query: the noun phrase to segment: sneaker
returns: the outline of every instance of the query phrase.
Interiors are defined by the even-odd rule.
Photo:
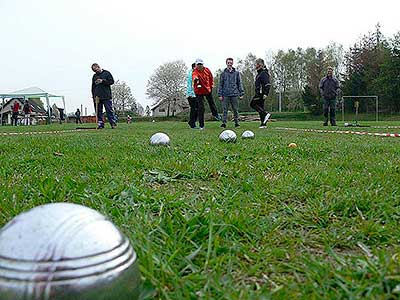
[[[115,129],[117,126],[117,124],[112,124],[111,127],[113,129]]]
[[[239,123],[235,123],[235,127],[240,127],[240,124]]]
[[[224,123],[223,122],[220,126],[220,127],[225,128],[226,128],[226,124]]]
[[[265,125],[262,125],[258,128],[263,129],[267,128],[266,127]]]
[[[200,127],[199,130],[204,130],[204,127]]]
[[[268,121],[271,115],[270,113],[267,113],[264,118],[263,121],[264,126]]]
[[[325,122],[324,121],[323,126],[328,126],[328,124],[329,123]]]
[[[219,115],[214,116],[214,117],[217,121],[221,121],[222,119],[221,115],[217,114]]]

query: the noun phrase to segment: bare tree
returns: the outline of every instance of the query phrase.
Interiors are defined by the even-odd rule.
[[[167,115],[168,117],[172,105],[176,105],[178,101],[185,101],[186,78],[187,68],[185,64],[181,59],[176,61],[168,62],[158,67],[148,81],[147,86],[146,94],[150,98],[154,100],[154,105],[156,105],[162,101],[168,101],[168,106]]]
[[[132,94],[130,87],[125,82],[117,80],[111,88],[112,89],[113,101],[114,108],[117,113],[125,114],[125,113],[129,111],[129,112],[137,114],[138,105],[136,101],[136,100]]]

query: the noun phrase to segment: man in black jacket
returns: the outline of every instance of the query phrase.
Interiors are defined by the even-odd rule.
[[[324,100],[324,104],[323,108],[324,112],[324,121],[323,126],[328,126],[328,113],[331,125],[332,126],[336,126],[335,112],[336,102],[336,98],[338,94],[340,89],[340,85],[338,80],[333,76],[333,68],[328,66],[327,72],[327,76],[321,79],[319,86],[321,95]]]
[[[114,80],[110,72],[101,68],[97,63],[93,63],[91,67],[94,73],[92,80],[92,95],[97,115],[98,124],[97,125],[99,129],[104,128],[103,115],[103,105],[105,108],[108,120],[112,128],[116,128],[116,120],[114,112],[112,106],[112,100],[111,85],[114,84]]]
[[[270,113],[265,111],[264,106],[264,99],[268,96],[270,88],[270,80],[268,70],[265,66],[263,59],[257,59],[255,67],[256,67],[257,73],[255,80],[255,95],[251,101],[250,106],[258,112],[260,117],[261,124],[259,128],[266,128],[266,125],[270,117]]]

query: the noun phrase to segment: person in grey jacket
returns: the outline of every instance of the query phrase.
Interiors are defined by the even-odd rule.
[[[328,126],[328,115],[331,125],[332,126],[336,126],[335,112],[336,102],[336,98],[340,90],[340,86],[339,82],[337,78],[333,77],[333,67],[328,67],[327,71],[327,75],[321,79],[319,86],[321,95],[324,100],[323,111],[324,109],[324,121],[323,126]]]
[[[222,102],[223,110],[223,114],[221,127],[226,128],[227,117],[227,113],[230,105],[231,105],[234,115],[235,128],[239,126],[238,102],[238,98],[243,99],[244,91],[241,79],[240,74],[233,66],[233,58],[227,58],[226,61],[227,68],[221,73],[218,89],[218,94],[219,98]]]

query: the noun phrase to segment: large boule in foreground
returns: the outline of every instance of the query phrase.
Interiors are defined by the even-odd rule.
[[[140,287],[140,276],[136,254],[127,238],[120,232],[116,226],[95,210],[80,205],[65,203],[55,203],[36,207],[15,217],[0,230],[0,300],[115,300],[134,300],[138,298]]]

